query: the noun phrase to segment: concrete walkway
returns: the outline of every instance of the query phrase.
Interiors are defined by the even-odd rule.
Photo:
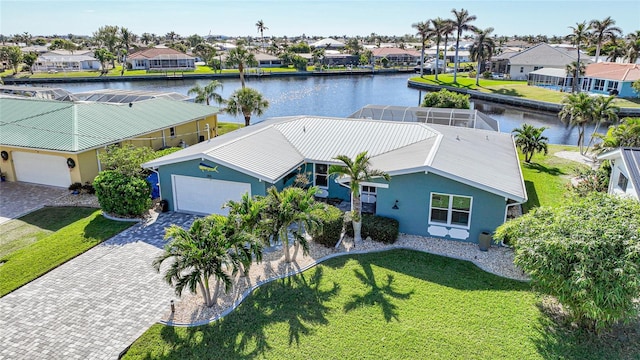
[[[0,224],[8,221],[40,208],[54,200],[69,193],[68,188],[56,187],[18,182],[6,182],[0,182]]]
[[[138,224],[109,240],[0,299],[0,359],[116,359],[121,352],[161,317],[168,308],[170,300],[175,298],[174,290],[167,285],[151,265],[154,258],[162,253],[164,229],[173,223],[188,226],[194,220],[193,216],[174,213],[161,214],[154,223],[147,225]]]

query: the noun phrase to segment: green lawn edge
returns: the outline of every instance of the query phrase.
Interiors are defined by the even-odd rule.
[[[104,218],[101,214],[101,210],[96,210],[89,216],[64,227],[50,235],[38,241],[12,253],[0,259],[3,263],[0,267],[0,297],[9,293],[81,254],[133,225],[133,223],[115,221]]]
[[[467,359],[471,358],[530,359],[604,359],[640,356],[640,345],[631,341],[608,342],[581,332],[556,326],[540,308],[541,297],[531,291],[528,283],[507,279],[485,272],[470,262],[411,250],[390,250],[376,253],[346,255],[330,259],[300,274],[277,280],[259,287],[236,309],[220,320],[208,325],[188,328],[153,325],[135,341],[124,355],[123,359],[246,359],[250,358],[325,359],[387,359],[428,358]]]

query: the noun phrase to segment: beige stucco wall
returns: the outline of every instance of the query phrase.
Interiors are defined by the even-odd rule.
[[[5,146],[0,146],[0,151],[7,151],[9,154],[9,160],[0,160],[0,169],[5,176],[7,181],[16,181],[15,169],[13,163],[13,152],[21,152],[32,153],[62,157],[63,159],[72,158],[76,163],[76,167],[72,169],[69,169],[72,183],[75,182],[82,182],[81,172],[80,171],[81,163],[78,155],[59,152],[39,150],[20,148]]]

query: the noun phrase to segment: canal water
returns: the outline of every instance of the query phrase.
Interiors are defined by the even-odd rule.
[[[252,123],[258,122],[270,117],[301,115],[310,115],[346,117],[368,104],[404,106],[417,106],[425,92],[408,88],[406,83],[411,74],[395,74],[389,75],[343,76],[296,76],[271,78],[267,76],[246,78],[246,86],[258,89],[271,104],[262,117],[252,117]],[[525,123],[549,128],[543,133],[554,144],[566,144],[575,145],[577,141],[578,131],[567,127],[559,121],[556,114],[548,113],[496,104],[476,101],[473,106],[499,121],[501,132],[509,132]],[[196,84],[205,85],[211,80],[205,79],[198,80],[186,79],[182,80],[130,81],[95,83],[59,83],[54,85],[74,93],[102,89],[113,89],[167,91],[185,94]],[[219,79],[224,88],[219,92],[224,98],[228,98],[232,92],[241,87],[239,79]],[[241,117],[235,118],[225,114],[220,114],[219,119],[226,122],[244,122]],[[590,135],[593,128],[587,128],[586,135]]]

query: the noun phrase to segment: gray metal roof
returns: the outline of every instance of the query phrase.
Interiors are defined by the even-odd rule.
[[[368,151],[374,167],[394,175],[418,172],[432,172],[517,201],[526,201],[526,193],[512,135],[492,131],[423,123],[307,116],[268,119],[262,122],[195,145],[180,151],[144,164],[147,168],[154,168],[183,161],[205,158],[268,182],[275,182],[305,162],[338,163],[334,158],[338,155],[354,156],[363,151]]]
[[[71,93],[66,90],[58,88],[26,86],[8,85],[0,85],[0,94],[11,95],[15,95],[23,97],[32,97],[42,99],[65,101],[72,101],[77,99]]]
[[[542,75],[547,76],[558,77],[563,78],[568,77],[567,71],[566,69],[558,68],[542,68],[528,73],[531,74]]]
[[[219,111],[213,107],[185,102],[162,99],[154,99],[138,102],[131,106],[117,104],[82,102],[65,102],[29,99],[0,98],[0,144],[19,147],[69,152],[79,152],[117,142],[213,115]]]
[[[187,100],[188,97],[178,93],[174,92],[149,91],[141,90],[129,90],[107,89],[101,89],[73,94],[78,100],[99,102],[120,103],[128,103],[157,98],[164,98],[172,100]]]

